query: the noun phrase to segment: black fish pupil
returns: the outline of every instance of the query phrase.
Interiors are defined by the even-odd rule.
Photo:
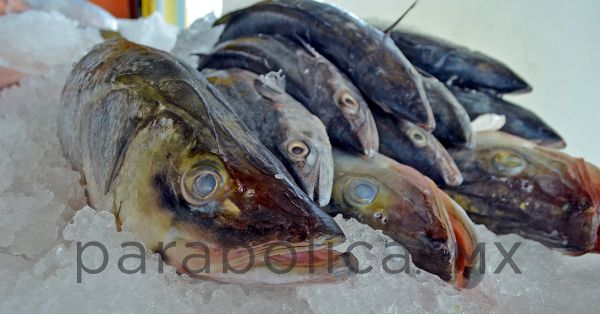
[[[298,146],[294,146],[292,149],[292,153],[296,155],[301,155],[304,151],[304,149],[302,147]]]

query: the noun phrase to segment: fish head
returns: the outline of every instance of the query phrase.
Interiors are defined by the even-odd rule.
[[[129,85],[132,95],[152,93],[138,97],[154,104],[148,119],[128,143],[118,174],[114,202],[118,207],[118,217],[125,227],[140,234],[145,243],[162,254],[168,263],[176,267],[179,272],[219,281],[266,285],[288,285],[342,281],[350,275],[349,265],[357,262],[351,254],[334,252],[331,247],[346,240],[344,234],[334,221],[315,204],[297,187],[284,167],[238,120],[229,107],[222,103],[216,91],[193,69],[187,68],[174,78],[165,77],[145,85],[145,89]],[[168,73],[172,66],[155,63],[164,73]],[[270,267],[288,269],[285,274],[269,271]],[[306,259],[309,250],[316,256],[310,263]],[[334,265],[331,272],[327,267],[329,260]],[[227,265],[239,271],[227,271]]]
[[[516,233],[528,238],[539,241],[550,247],[562,250],[571,254],[579,254],[592,250],[597,243],[599,218],[598,217],[600,173],[596,167],[580,159],[571,157],[559,151],[541,147],[531,142],[500,132],[479,132],[476,136],[476,147],[472,150],[460,150],[451,152],[464,176],[464,182],[462,186],[448,188],[449,193],[465,208],[476,222],[483,223],[495,232],[502,233]]]
[[[468,262],[458,265],[461,260],[458,256],[464,241],[458,241],[453,225],[457,224],[469,226],[471,222],[466,215],[457,215],[452,221],[446,209],[446,203],[434,183],[414,169],[398,163],[380,153],[368,160],[334,149],[335,176],[332,200],[327,210],[331,213],[340,213],[347,217],[352,217],[384,233],[405,247],[410,253],[415,265],[448,281],[456,281],[458,276],[462,276],[464,266],[473,264]],[[462,238],[469,243],[477,242],[473,232],[461,233]],[[469,281],[469,277],[464,277],[459,283],[463,288]]]
[[[406,157],[406,164],[413,165],[436,182],[443,183],[447,185],[455,186],[461,184],[463,179],[461,174],[454,161],[448,152],[433,134],[410,122],[405,120],[399,120],[396,126],[406,140],[408,147],[397,146],[391,149],[399,149],[409,151],[410,155],[405,152],[398,152]]]
[[[274,86],[262,77],[254,81],[254,85],[257,92],[274,103],[275,108],[279,111],[279,134],[273,136],[278,141],[277,145],[278,155],[285,159],[287,165],[289,165],[290,171],[298,183],[311,199],[315,200],[320,206],[325,206],[330,201],[333,178],[333,161],[331,144],[324,125],[317,117],[313,115],[301,104],[289,95],[285,91]]]
[[[336,131],[342,138],[346,137],[345,143],[359,143],[354,149],[369,157],[375,156],[379,148],[379,138],[374,119],[367,103],[358,89],[352,83],[348,78],[338,71],[324,71],[322,72],[331,74],[327,81],[329,90],[328,94],[332,102],[335,115],[343,117],[335,122]],[[328,66],[333,67],[333,65],[328,64],[322,66]]]

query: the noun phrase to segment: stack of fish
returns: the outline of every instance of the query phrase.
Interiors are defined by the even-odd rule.
[[[343,241],[344,235],[328,214],[349,216],[382,231],[408,249],[416,265],[459,287],[472,287],[482,279],[478,260],[470,258],[478,243],[471,219],[499,233],[513,232],[575,255],[599,250],[600,169],[556,150],[566,145],[559,135],[530,111],[501,99],[504,93],[529,91],[530,86],[503,64],[487,56],[436,39],[391,28],[382,31],[334,5],[308,0],[264,1],[222,17],[214,24],[226,26],[213,52],[200,56],[199,72],[167,54],[117,38],[99,45],[76,65],[62,95],[67,110],[60,135],[66,154],[85,179],[90,204],[114,210],[120,220],[182,272],[190,272],[183,257],[198,250],[190,246],[166,251],[158,243],[204,241],[212,252],[233,252],[235,266],[247,265],[249,248],[273,263],[295,266],[287,275],[264,274],[261,263],[243,274],[212,269],[200,276],[216,280],[285,285],[345,280],[357,263],[352,254],[332,252],[327,246]],[[470,121],[489,112],[506,116],[506,122],[500,131],[473,132]],[[286,250],[264,252],[273,241],[283,241],[301,252],[292,259]],[[328,255],[335,260],[335,271],[326,271]],[[210,262],[221,262],[222,254],[211,254]]]

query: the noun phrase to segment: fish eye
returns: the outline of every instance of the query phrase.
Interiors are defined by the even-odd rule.
[[[349,204],[359,206],[363,206],[371,204],[375,199],[378,193],[378,188],[376,184],[371,180],[366,178],[355,178],[350,180],[346,186],[344,197]]]
[[[341,108],[342,108],[350,113],[354,114],[354,113],[358,112],[359,107],[358,103],[354,97],[349,93],[348,92],[344,92],[339,99],[338,102]]]
[[[513,152],[509,151],[500,151],[495,154],[492,159],[492,163],[495,169],[503,173],[511,175],[515,175],[519,173],[525,168],[526,162],[522,157]]]
[[[310,150],[308,146],[304,141],[298,140],[293,140],[295,141],[291,141],[287,146],[287,149],[291,156],[298,159],[304,159],[310,152]]]
[[[202,167],[200,168],[192,169],[185,173],[181,181],[183,198],[189,203],[193,205],[199,205],[206,202],[220,190],[223,181],[217,170],[210,167]]]
[[[427,138],[425,134],[423,134],[423,131],[418,129],[412,128],[408,131],[408,135],[411,139],[418,147],[422,147],[426,145],[427,143]]]

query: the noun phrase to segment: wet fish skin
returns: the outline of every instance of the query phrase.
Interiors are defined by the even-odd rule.
[[[311,48],[306,46],[302,46],[284,38],[266,35],[250,36],[222,43],[210,55],[202,56],[198,69],[211,68],[215,69],[242,68],[260,74],[282,70],[286,78],[285,87],[287,92],[303,104],[325,124],[331,141],[369,156],[373,155],[378,149],[378,135],[371,113],[367,104],[360,93],[348,78],[326,59]]]
[[[432,134],[409,122],[401,119],[397,119],[375,108],[372,110],[380,138],[380,147],[379,152],[401,163],[416,169],[436,182],[451,185],[459,185],[462,181],[462,176],[450,155],[444,147]]]
[[[473,137],[473,131],[471,125],[471,120],[467,112],[448,88],[441,82],[434,77],[422,72],[424,87],[435,117],[436,127],[432,133],[446,148],[453,147],[463,148],[464,147],[468,148],[474,146]]]
[[[390,38],[383,33],[354,15],[336,6],[327,3],[307,0],[281,0],[277,1],[263,1],[247,8],[232,12],[217,20],[215,25],[227,24],[220,38],[220,42],[259,33],[270,34],[279,34],[294,40],[299,39],[305,41],[333,63],[352,80],[363,94],[383,110],[410,121],[430,130],[435,127],[432,112],[427,100],[421,80],[415,69]]]
[[[61,118],[59,134],[65,155],[80,173],[85,181],[89,204],[95,208],[114,211],[119,224],[138,234],[149,249],[160,251],[161,243],[176,242],[176,247],[161,252],[168,263],[177,267],[178,271],[190,273],[190,269],[201,269],[204,261],[195,261],[194,268],[185,267],[185,257],[197,253],[197,248],[185,246],[190,242],[200,241],[212,249],[210,257],[211,265],[222,265],[220,251],[245,249],[246,245],[253,246],[256,257],[264,253],[264,245],[276,241],[284,241],[303,248],[311,238],[321,248],[326,243],[338,243],[344,240],[343,233],[334,221],[314,204],[294,183],[282,164],[239,123],[236,116],[220,99],[217,91],[194,69],[177,60],[167,53],[120,39],[113,39],[96,46],[76,64],[64,88],[62,96],[65,112]],[[339,277],[332,273],[314,275],[296,268],[302,276],[279,277],[263,276],[259,284],[278,284],[289,285],[323,281],[327,282],[343,280],[349,272],[340,263],[342,255],[335,253]],[[217,266],[197,276],[215,280],[228,281],[233,278],[220,274]],[[246,261],[247,250],[238,260]]]
[[[487,55],[432,36],[407,31],[400,29],[394,29],[390,34],[392,39],[413,65],[433,75],[443,82],[472,89],[485,90],[492,90],[500,94],[509,93],[519,93],[528,92],[532,90],[529,84],[503,63]]]
[[[381,154],[367,160],[334,148],[335,178],[331,204],[324,210],[333,215],[341,214],[347,218],[353,218],[383,232],[402,245],[409,251],[415,265],[461,288],[475,286],[483,277],[478,267],[480,261],[476,258],[469,262],[463,260],[458,253],[462,250],[471,256],[477,239],[472,223],[461,208],[456,204],[430,180],[414,169],[399,163]]]
[[[473,221],[484,224],[493,231],[500,234],[515,233],[527,238],[538,241],[547,246],[572,254],[580,254],[597,249],[600,199],[600,169],[580,159],[571,157],[559,151],[539,146],[529,141],[501,132],[476,132],[476,147],[471,150],[466,149],[450,151],[464,177],[464,183],[460,186],[444,188],[468,213]]]
[[[249,71],[237,69],[227,70],[204,70],[202,73],[212,85],[216,87],[223,95],[226,101],[238,115],[243,122],[270,151],[281,160],[307,195],[321,206],[328,204],[330,199],[333,180],[333,160],[330,143],[325,127],[319,119],[313,115],[301,104],[272,82]]]
[[[515,135],[534,142],[540,145],[555,148],[563,148],[567,146],[563,139],[556,131],[533,112],[520,106],[497,97],[481,92],[453,87],[449,88],[466,110],[472,120],[483,114],[492,113],[506,116],[506,123],[500,130],[507,133]]]

